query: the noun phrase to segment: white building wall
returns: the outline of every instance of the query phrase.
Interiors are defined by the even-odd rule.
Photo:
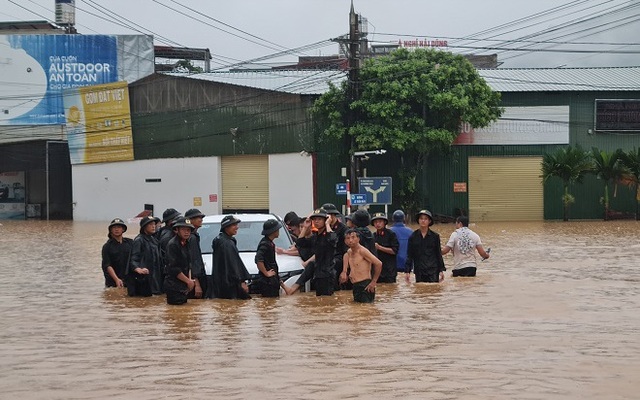
[[[273,154],[269,156],[269,197],[270,211],[282,217],[289,211],[294,211],[299,215],[306,215],[313,210],[313,160],[311,156],[306,153],[290,153],[286,154]]]
[[[216,214],[221,212],[221,194],[220,157],[163,159],[110,163],[72,165],[72,175],[74,210],[74,221],[109,221],[116,217],[127,219],[132,218],[144,210],[144,204],[153,204],[155,215],[161,217],[164,210],[171,207],[182,213],[191,208],[197,208],[205,214]],[[201,198],[202,205],[193,205],[196,197]],[[160,179],[160,182],[146,182],[147,179]]]
[[[127,220],[142,212],[145,204],[153,204],[154,214],[161,217],[163,211],[167,208],[172,207],[183,213],[190,208],[197,208],[207,215],[221,213],[222,188],[221,179],[221,161],[219,157],[205,157],[203,158],[159,159],[109,163],[72,165],[72,175],[74,210],[73,215],[75,221],[109,221],[116,217]],[[269,197],[270,211],[281,216],[292,210],[301,215],[306,215],[313,210],[313,164],[311,155],[297,153],[269,155]],[[194,200],[198,196],[201,200],[201,205],[194,205]],[[148,179],[160,180],[160,182],[147,182]]]

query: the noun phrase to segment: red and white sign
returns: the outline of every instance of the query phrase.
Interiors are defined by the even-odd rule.
[[[453,185],[453,192],[456,193],[466,193],[467,191],[467,183],[465,182],[454,182]]]
[[[209,197],[209,202],[217,202],[218,200],[218,195],[216,194],[210,194]]]

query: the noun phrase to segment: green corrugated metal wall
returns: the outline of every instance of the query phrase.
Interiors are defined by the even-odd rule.
[[[422,193],[422,204],[436,214],[453,216],[461,210],[468,211],[468,193],[453,193],[453,182],[468,182],[468,157],[541,155],[556,151],[562,145],[502,145],[500,146],[453,146],[450,154],[430,156],[420,181],[420,189]],[[640,146],[640,135],[589,134],[588,129],[594,128],[594,99],[599,98],[617,99],[640,98],[640,93],[632,92],[582,92],[568,93],[543,92],[539,93],[502,93],[503,106],[570,105],[570,145],[579,145],[585,150],[590,151],[593,146],[604,150],[611,151],[621,148],[626,151]],[[575,185],[570,190],[577,200],[570,208],[570,219],[599,219],[603,217],[603,207],[600,202],[604,190],[603,183],[589,174],[582,185]],[[400,155],[389,151],[386,155],[373,158],[364,164],[368,176],[391,176],[393,180],[395,201],[400,184],[397,173],[400,166]],[[555,178],[548,181],[544,187],[544,219],[562,219],[562,182]],[[635,204],[634,193],[626,187],[618,187],[617,197],[613,198],[613,188],[610,189],[612,210],[630,213],[635,212]],[[332,165],[322,166],[324,158],[318,157],[318,181],[323,193],[329,196],[339,178]],[[372,205],[372,210],[377,211],[384,207]],[[394,204],[389,207],[391,211],[400,205]]]

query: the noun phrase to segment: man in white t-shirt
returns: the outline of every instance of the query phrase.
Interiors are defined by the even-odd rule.
[[[455,277],[461,276],[470,277],[476,276],[477,263],[475,253],[477,251],[483,260],[489,258],[489,252],[484,250],[479,236],[474,232],[468,228],[469,220],[467,216],[459,216],[456,220],[456,229],[451,235],[448,241],[441,252],[444,255],[453,250],[454,264],[452,271],[452,276]]]

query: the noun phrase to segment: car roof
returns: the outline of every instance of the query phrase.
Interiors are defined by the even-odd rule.
[[[261,222],[265,221],[269,219],[275,219],[280,220],[282,219],[274,214],[260,213],[248,213],[244,214],[224,214],[208,215],[203,218],[203,223],[219,223],[227,215],[233,215],[237,218],[244,222]]]

